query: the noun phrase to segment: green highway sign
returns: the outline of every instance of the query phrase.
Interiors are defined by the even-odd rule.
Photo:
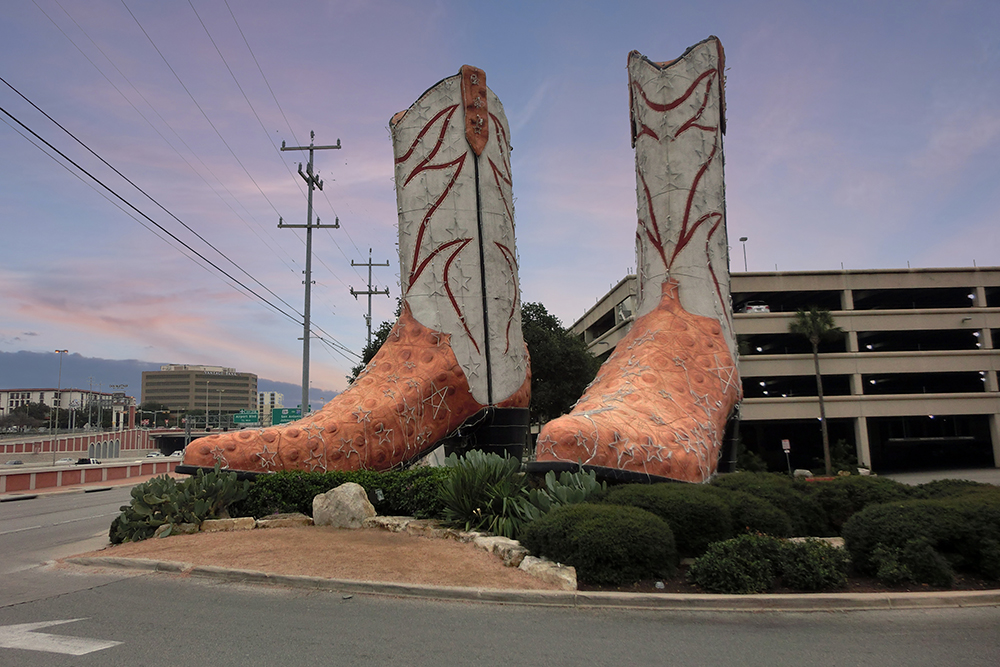
[[[240,412],[233,415],[233,420],[234,424],[255,424],[259,423],[259,414],[257,410],[241,410]]]
[[[298,420],[301,418],[301,408],[272,408],[272,425],[277,425]]]

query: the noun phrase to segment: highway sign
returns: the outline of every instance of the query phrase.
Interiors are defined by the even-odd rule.
[[[242,410],[238,413],[233,414],[233,420],[234,424],[255,424],[259,422],[259,414],[257,410]]]
[[[290,422],[295,421],[301,418],[301,408],[272,408],[272,425],[277,425]]]

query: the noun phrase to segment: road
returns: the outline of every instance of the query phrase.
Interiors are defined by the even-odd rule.
[[[31,499],[0,503],[0,607],[73,591],[92,585],[90,578],[56,573],[42,567],[48,561],[100,548],[108,543],[108,530],[121,505],[129,501],[130,487],[115,487],[105,491],[41,494]],[[106,575],[98,579],[105,581],[120,579],[122,575]]]
[[[801,613],[740,613],[591,610],[441,602],[225,584],[173,575],[66,571],[29,566],[46,557],[103,544],[110,519],[127,497],[127,488],[100,493],[59,495],[0,505],[0,665],[37,666],[59,664],[86,666],[209,664],[219,667],[254,665],[531,665],[723,665],[789,667],[865,665],[918,667],[935,665],[994,666],[1000,662],[1000,608]],[[77,651],[74,658],[51,651]]]

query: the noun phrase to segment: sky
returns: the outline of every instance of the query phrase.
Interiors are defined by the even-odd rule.
[[[742,236],[749,271],[1000,265],[1000,4],[993,0],[878,1],[530,2],[247,0],[37,0],[1,3],[0,14],[0,185],[0,352],[69,350],[85,357],[224,366],[283,382],[301,382],[304,232],[276,226],[306,222],[306,189],[296,170],[307,155],[279,147],[341,142],[341,149],[316,151],[314,164],[325,184],[314,200],[322,224],[339,219],[340,229],[314,231],[312,319],[326,341],[312,341],[311,387],[339,391],[365,342],[367,300],[349,292],[367,289],[367,261],[391,263],[373,270],[373,286],[393,295],[373,297],[373,327],[392,318],[399,289],[390,117],[466,63],[483,69],[509,120],[522,302],[540,302],[568,327],[634,267],[635,199],[634,156],[630,145],[626,57],[634,48],[655,61],[670,60],[711,34],[719,37],[726,51],[726,194],[732,271],[744,270]]]

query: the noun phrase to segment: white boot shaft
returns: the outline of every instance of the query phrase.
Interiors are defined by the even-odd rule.
[[[710,37],[670,63],[655,63],[633,50],[628,59],[633,144],[636,152],[637,204],[637,267],[639,283],[638,316],[652,311],[660,301],[662,283],[669,277],[679,282],[680,304],[690,313],[718,319],[734,359],[736,350],[729,285],[729,258],[725,214],[725,194],[723,177],[724,89],[724,54],[718,38]]]
[[[457,76],[446,78],[424,93],[408,110],[395,115],[390,123],[393,137],[399,228],[400,275],[403,295],[417,321],[433,330],[449,334],[451,346],[470,386],[473,397],[483,405],[497,404],[518,390],[526,380],[527,360],[522,337],[510,162],[510,134],[501,102],[486,86],[483,71],[465,65]]]

